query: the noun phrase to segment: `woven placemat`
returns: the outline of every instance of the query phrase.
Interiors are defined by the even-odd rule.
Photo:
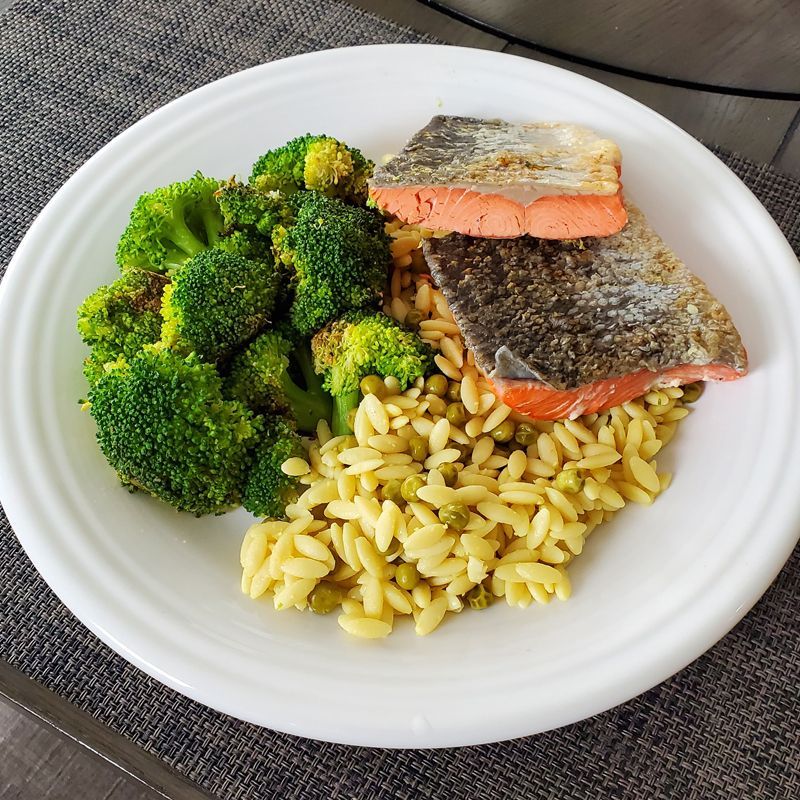
[[[169,690],[136,670],[94,638],[53,596],[24,555],[4,516],[0,520],[0,657],[158,757],[219,798],[271,800],[377,800],[422,798],[499,800],[533,798],[631,798],[651,800],[764,799],[800,797],[798,725],[798,591],[800,560],[797,552],[756,608],[717,646],[677,676],[631,702],[585,722],[539,736],[495,745],[439,751],[391,751],[337,746],[271,732],[218,714]],[[67,2],[20,2],[0,17],[0,263],[3,268],[35,215],[63,182],[95,150],[147,112],[194,87],[246,67],[309,50],[369,43],[433,40],[333,0],[225,0],[189,7],[184,0],[71,0]],[[766,204],[795,247],[800,249],[800,183],[735,156],[720,154]]]

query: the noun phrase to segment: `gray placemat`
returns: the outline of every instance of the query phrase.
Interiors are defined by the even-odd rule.
[[[271,732],[218,714],[167,689],[136,670],[94,638],[52,595],[23,553],[4,516],[0,519],[0,657],[160,758],[219,798],[359,800],[421,798],[501,800],[507,798],[624,798],[678,800],[737,798],[773,800],[800,796],[798,721],[798,590],[800,559],[797,552],[757,607],[722,642],[680,674],[637,699],[586,722],[535,737],[494,745],[438,751],[387,751],[331,745]],[[72,0],[68,2],[20,2],[0,18],[0,264],[4,267],[31,220],[64,180],[101,145],[147,112],[192,88],[248,66],[309,50],[377,42],[434,41],[333,0],[228,0],[189,7],[184,0]],[[721,155],[761,199],[799,250],[800,183],[738,157]]]

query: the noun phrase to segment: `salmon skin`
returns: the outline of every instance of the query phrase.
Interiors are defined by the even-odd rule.
[[[680,385],[698,380],[733,380],[747,374],[747,356],[740,337],[727,312],[649,226],[642,212],[628,203],[629,224],[621,232],[609,237],[557,242],[528,237],[506,240],[478,239],[457,234],[424,240],[424,254],[432,275],[445,296],[466,343],[497,394],[508,405],[535,419],[573,418],[632,400],[651,388]]]
[[[586,128],[565,123],[522,123],[440,115],[415,134],[398,155],[376,170],[369,184],[370,197],[380,208],[407,223],[419,224],[431,229],[453,231],[477,237],[511,238],[526,234],[551,239],[610,235],[620,230],[627,221],[619,177],[621,157],[618,145]]]

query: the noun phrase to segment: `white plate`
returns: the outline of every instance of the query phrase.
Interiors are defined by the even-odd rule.
[[[800,427],[797,423],[800,332],[798,263],[774,223],[741,182],[701,145],[662,117],[615,91],[561,69],[496,53],[435,46],[394,45],[321,52],[254,68],[195,91],[147,117],[110,143],[71,178],[36,221],[12,261],[0,295],[0,488],[5,509],[28,554],[57,595],[101,639],[147,673],[200,702],[254,723],[319,739],[374,746],[438,746],[480,743],[535,733],[595,714],[650,688],[700,655],[736,623],[768,586],[798,539]],[[210,175],[248,174],[250,163],[268,148],[306,131],[334,134],[376,157],[393,151],[435,113],[572,121],[589,125],[621,144],[626,189],[665,238],[731,311],[751,355],[753,373],[743,381],[710,387],[659,462],[675,471],[674,485],[652,508],[630,508],[594,536],[571,570],[575,596],[568,602],[521,611],[499,606],[451,618],[433,636],[417,639],[407,624],[383,642],[360,642],[342,633],[333,617],[273,611],[269,601],[251,602],[239,592],[238,547],[249,518],[244,512],[198,520],[121,489],[93,443],[93,421],[75,403],[85,391],[79,366],[85,351],[74,329],[75,307],[98,284],[114,279],[114,245],[137,195],[200,169]]]

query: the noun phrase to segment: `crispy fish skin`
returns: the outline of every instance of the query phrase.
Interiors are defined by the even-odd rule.
[[[605,236],[621,230],[626,220],[619,177],[621,158],[619,149],[614,143],[581,126],[559,123],[522,123],[436,115],[426,127],[417,132],[397,156],[376,170],[370,182],[370,197],[382,209],[408,223],[484,237],[510,238],[526,234],[547,238],[572,238],[588,235]]]
[[[616,144],[581,126],[554,122],[522,123],[454,116],[438,115],[412,137],[402,151],[385,165],[377,167],[369,187],[436,185],[467,187],[485,185],[502,191],[511,185],[530,189],[539,194],[573,195],[578,194],[615,195],[619,190],[620,151]]]
[[[589,413],[639,396],[650,387],[685,383],[700,379],[730,380],[747,373],[747,354],[727,311],[651,229],[641,211],[628,203],[629,224],[621,232],[609,237],[557,242],[527,237],[505,240],[477,239],[457,234],[424,242],[424,253],[432,275],[446,297],[467,344],[473,350],[477,363],[509,405],[544,419]]]

